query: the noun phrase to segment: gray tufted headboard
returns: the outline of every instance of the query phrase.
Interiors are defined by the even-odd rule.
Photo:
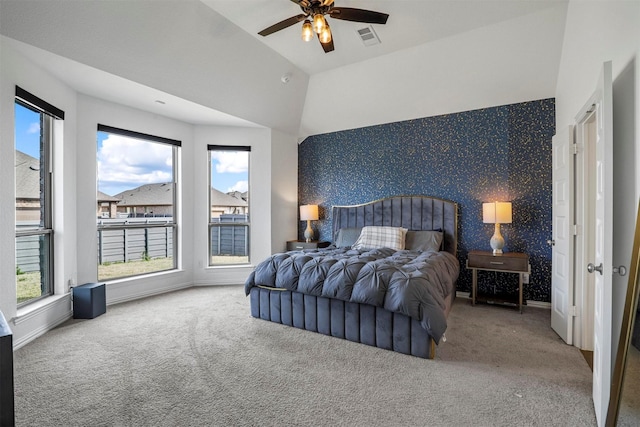
[[[396,196],[359,205],[349,206],[332,206],[332,233],[333,241],[336,241],[338,230],[342,228],[361,227],[368,225],[402,227],[412,230],[442,230],[444,234],[444,249],[456,256],[457,248],[457,204],[451,201],[425,196]]]

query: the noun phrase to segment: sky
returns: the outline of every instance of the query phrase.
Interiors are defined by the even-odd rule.
[[[16,103],[15,114],[16,125],[15,129],[16,149],[37,159],[40,157],[39,149],[40,145],[40,122],[39,113],[34,112],[31,110]]]
[[[97,132],[98,189],[104,193],[112,195],[150,183],[162,183],[172,181],[172,146],[103,132]],[[248,191],[248,152],[219,152],[212,152],[211,165],[211,178],[213,187],[225,193],[233,191]],[[39,159],[39,143],[40,129],[39,114],[16,103],[15,110],[15,139],[16,149]]]
[[[172,145],[145,141],[140,139],[102,132],[97,132],[97,157],[98,179],[98,190],[112,196],[120,193],[146,184],[171,182],[173,180],[172,169]]]
[[[249,152],[243,151],[234,152],[228,151],[213,151],[211,154],[211,185],[215,188],[225,193],[232,191],[244,192],[248,190],[248,164]]]

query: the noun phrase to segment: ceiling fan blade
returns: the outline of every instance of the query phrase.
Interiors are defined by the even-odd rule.
[[[274,33],[281,30],[300,22],[305,19],[307,15],[303,14],[300,14],[284,20],[262,30],[258,34],[262,36],[266,36]]]
[[[319,38],[318,39],[320,42],[325,53],[330,53],[328,52],[334,51],[334,47],[333,38],[328,42],[326,43],[322,43]]]
[[[343,7],[335,7],[330,9],[328,13],[332,18],[358,22],[377,24],[386,24],[389,14],[362,9]]]

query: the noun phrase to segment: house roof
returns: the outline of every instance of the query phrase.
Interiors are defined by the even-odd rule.
[[[248,197],[248,191],[242,192],[237,191],[233,191],[231,192],[225,193],[233,197],[247,201]]]
[[[233,196],[222,192],[214,188],[211,188],[211,206],[225,206],[244,207],[248,206],[246,201]]]
[[[151,184],[146,184],[133,189],[124,191],[113,196],[121,201],[117,206],[164,206],[173,204],[173,192],[171,183],[155,183]]]
[[[146,184],[133,189],[127,190],[112,196],[98,190],[97,197],[97,202],[118,202],[118,206],[164,206],[173,204],[173,192],[171,183],[156,183],[152,184]],[[39,160],[16,149],[15,167],[16,171],[16,197],[22,199],[39,199],[40,195],[39,188]],[[211,187],[211,206],[247,207],[246,198],[249,192],[233,192],[229,194],[224,193]]]
[[[139,187],[116,194],[113,198],[120,201],[118,206],[164,206],[173,204],[173,198],[172,185],[169,183],[156,183],[152,184],[146,184]],[[248,202],[224,193],[214,188],[211,188],[211,202],[212,206],[223,206],[246,207]]]
[[[16,188],[16,199],[40,199],[40,164],[39,160],[27,154],[17,150],[15,150],[15,166]]]
[[[120,200],[119,198],[112,196],[109,195],[98,190],[97,195],[97,201],[100,202],[119,202]]]

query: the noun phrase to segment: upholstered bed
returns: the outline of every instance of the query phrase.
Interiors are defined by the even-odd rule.
[[[390,198],[355,206],[333,206],[331,215],[333,244],[327,249],[297,251],[275,254],[258,264],[245,283],[245,291],[250,297],[251,315],[262,319],[424,358],[435,358],[435,347],[443,338],[448,314],[455,295],[455,286],[460,267],[457,258],[457,205],[450,201],[425,196],[405,196]]]

